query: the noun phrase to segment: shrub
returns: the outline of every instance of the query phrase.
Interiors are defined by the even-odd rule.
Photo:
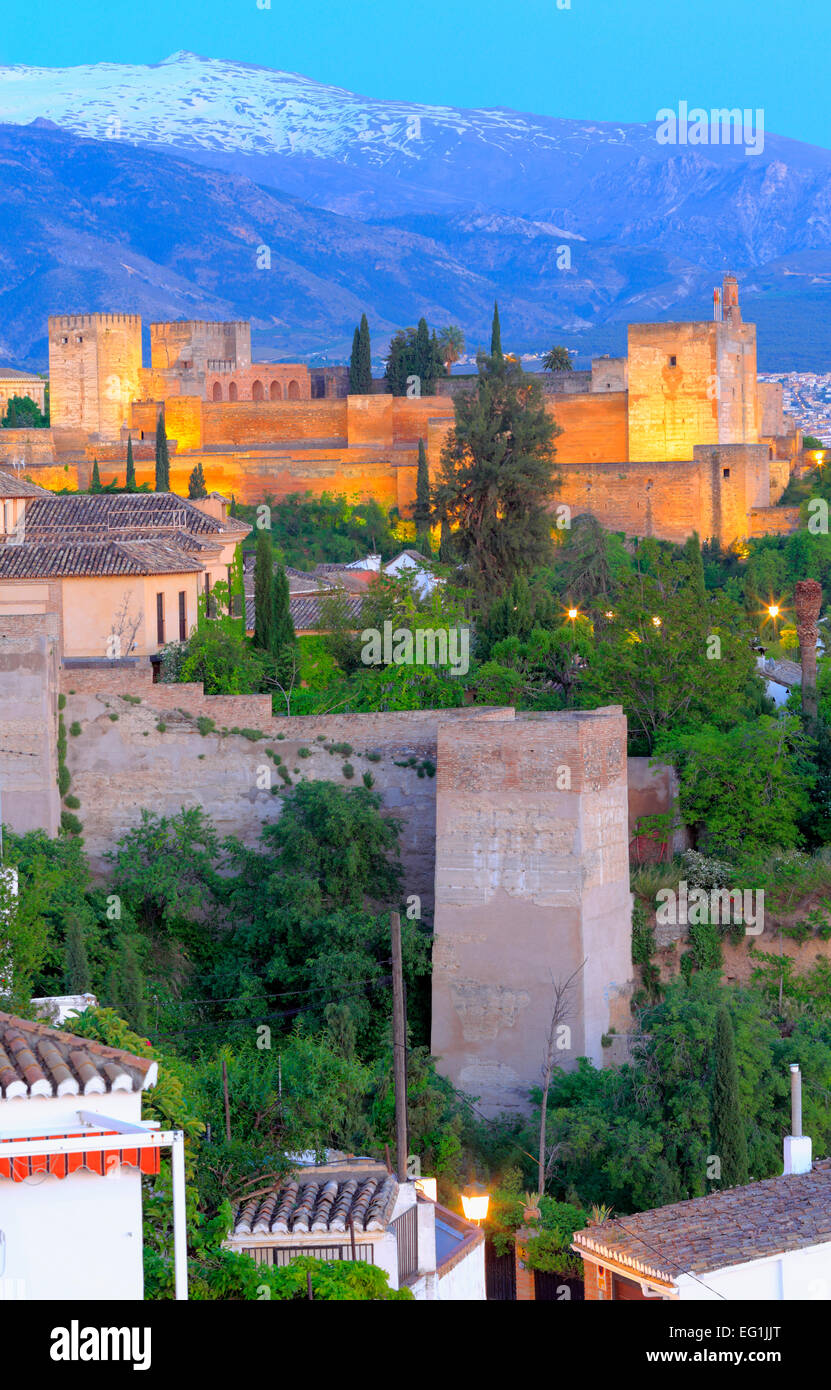
[[[109,714],[109,719],[114,722],[118,720],[119,716],[117,712],[113,712]]]
[[[82,733],[81,724],[77,721],[73,721],[69,728],[69,733],[73,736],[78,736]]]
[[[66,807],[72,810],[77,810],[81,804],[78,797],[72,794],[67,794],[64,798],[64,803]]]
[[[63,810],[61,814],[60,827],[62,833],[67,835],[72,834],[79,835],[82,833],[83,827],[79,819],[70,810]]]
[[[58,696],[58,709],[63,710],[66,705],[66,694],[62,692]]]
[[[308,758],[311,754],[311,750],[307,747],[302,747],[298,749],[298,757],[303,758]]]
[[[371,789],[375,780],[371,772],[365,771],[362,776],[363,784],[367,789]]]
[[[156,728],[158,732],[162,733],[166,731],[167,726],[165,722],[161,720],[159,720],[156,725]]]
[[[215,721],[207,716],[199,716],[196,721],[197,728],[201,736],[206,736],[215,729]]]
[[[366,759],[374,763],[381,761],[382,755],[376,751],[369,751],[365,753]]]
[[[122,700],[133,705],[137,705],[141,703],[141,697],[130,695],[132,694],[122,694]]]
[[[348,762],[345,762],[342,767],[343,776],[348,779],[353,778],[355,770],[352,764]]]

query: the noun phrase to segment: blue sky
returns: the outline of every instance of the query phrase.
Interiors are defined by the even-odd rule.
[[[627,121],[652,120],[659,109],[686,100],[690,106],[764,108],[766,130],[831,148],[831,105],[825,73],[831,37],[831,6],[827,0],[668,0],[570,0],[570,8],[553,0],[454,0],[443,4],[364,0],[269,0],[212,0],[24,0],[3,0],[0,30],[0,62],[58,66],[100,61],[155,63],[179,49],[290,70],[367,95],[466,106],[500,106],[557,116]]]

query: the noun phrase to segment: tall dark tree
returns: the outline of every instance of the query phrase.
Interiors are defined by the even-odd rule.
[[[67,992],[71,994],[79,994],[87,992],[90,988],[90,969],[84,939],[83,929],[79,918],[74,913],[67,918],[65,952],[65,983]]]
[[[689,578],[695,593],[703,603],[706,597],[706,592],[703,560],[698,533],[694,532],[685,543],[684,549],[689,565]]]
[[[720,1160],[721,1168],[720,1185],[725,1188],[748,1183],[748,1162],[746,1129],[741,1110],[739,1094],[739,1081],[733,1025],[727,1008],[721,1008],[717,1019],[714,1054],[713,1113],[712,1139],[713,1152]]]
[[[428,327],[426,320],[423,316],[419,320],[416,331],[414,362],[414,373],[418,378],[420,385],[420,394],[424,395],[431,394],[432,387],[434,380],[434,363]]]
[[[126,465],[126,472],[125,487],[128,492],[134,492],[136,489],[136,478],[132,442],[132,436],[128,437]]]
[[[355,328],[349,372],[349,391],[356,394],[367,394],[372,392],[371,346],[369,327],[366,314],[362,314],[359,327]]]
[[[253,639],[254,645],[262,650],[270,653],[274,651],[275,616],[274,609],[273,556],[272,541],[270,531],[264,528],[258,534],[256,546],[254,573],[255,624]]]
[[[492,328],[490,354],[492,358],[502,358],[501,331],[497,301],[495,301]]]
[[[274,625],[273,636],[273,652],[278,656],[288,647],[293,647],[296,642],[296,635],[290,609],[290,592],[288,578],[283,564],[278,564],[274,568],[273,585]]]
[[[358,372],[359,388],[362,393],[371,393],[372,387],[371,348],[370,333],[366,314],[362,314],[359,330],[358,357]]]
[[[126,1019],[136,1030],[144,1030],[146,1026],[146,1010],[144,978],[132,943],[125,936],[122,940],[119,955],[119,998]]]
[[[207,497],[207,489],[201,460],[199,460],[190,475],[189,480],[188,495],[190,499],[201,499]]]
[[[442,449],[440,478],[434,490],[434,516],[450,525],[462,561],[468,564],[471,580],[483,595],[493,596],[504,589],[517,573],[527,573],[549,559],[551,551],[551,519],[549,510],[555,485],[554,441],[559,429],[546,410],[539,384],[523,372],[518,362],[497,356],[480,357],[476,392],[464,392],[454,400],[455,422]]]
[[[90,491],[94,493],[99,493],[102,489],[98,462],[96,457],[93,463],[93,467],[91,476]]]
[[[159,415],[156,432],[155,455],[155,492],[170,492],[169,455],[164,414],[163,410]]]
[[[359,369],[360,335],[359,327],[357,324],[354,330],[351,354],[349,364],[349,392],[352,394],[359,394]]]
[[[418,455],[416,485],[416,499],[413,509],[413,518],[415,522],[417,547],[427,556],[431,551],[431,540],[430,535],[431,511],[429,472],[424,442],[420,437],[418,444]]]

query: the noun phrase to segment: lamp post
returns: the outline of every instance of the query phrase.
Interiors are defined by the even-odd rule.
[[[461,1198],[464,1214],[467,1220],[475,1223],[478,1227],[486,1219],[489,1207],[489,1193],[483,1185],[477,1182],[470,1182],[461,1194]]]

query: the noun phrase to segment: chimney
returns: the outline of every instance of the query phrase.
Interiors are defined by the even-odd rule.
[[[796,1175],[810,1173],[812,1164],[812,1143],[810,1138],[802,1134],[802,1085],[799,1064],[790,1064],[791,1097],[791,1134],[784,1139],[784,1175]]]

